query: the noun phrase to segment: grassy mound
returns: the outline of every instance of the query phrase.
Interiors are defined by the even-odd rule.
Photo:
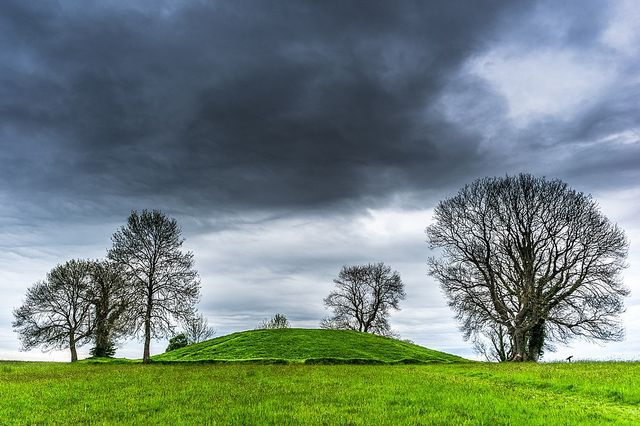
[[[351,364],[426,363],[432,362],[447,363],[465,361],[462,358],[402,341],[359,332],[315,329],[279,329],[275,330],[255,330],[236,333],[220,337],[152,357],[153,361],[168,362],[236,362],[248,361],[270,363],[293,363],[326,364],[345,363]]]

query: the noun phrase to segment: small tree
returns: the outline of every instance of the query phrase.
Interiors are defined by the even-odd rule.
[[[143,336],[144,342],[143,363],[150,363],[150,346],[151,338],[167,337],[173,333],[175,321],[183,321],[193,316],[194,306],[198,302],[200,286],[197,272],[194,268],[194,258],[192,252],[182,252],[181,248],[184,241],[176,221],[157,210],[151,211],[143,210],[141,214],[133,210],[125,226],[121,227],[112,237],[113,245],[108,254],[108,258],[117,264],[122,270],[130,290],[134,334]]]
[[[173,337],[169,340],[169,344],[165,352],[167,352],[184,347],[185,347],[191,344],[191,343],[188,339],[187,335],[184,333],[180,333]]]
[[[399,303],[406,297],[403,283],[398,273],[383,263],[352,266],[344,266],[335,280],[336,288],[324,300],[325,306],[333,310],[333,315],[322,320],[321,327],[331,329],[348,329],[388,336],[393,336],[388,320],[391,309],[399,309]]]
[[[287,318],[284,314],[276,313],[272,318],[268,320],[264,320],[259,323],[257,327],[259,329],[281,329],[290,328],[290,324]]]
[[[122,272],[115,263],[104,261],[96,261],[91,264],[91,284],[89,290],[89,297],[94,307],[95,317],[94,337],[95,345],[90,352],[93,357],[110,357],[114,355],[116,350],[115,341],[118,337],[126,333],[130,328],[129,308],[131,304],[131,298]]]
[[[208,321],[204,315],[200,314],[183,321],[184,330],[183,334],[186,335],[189,344],[198,343],[210,339],[215,335],[216,331],[208,325]]]
[[[89,352],[92,357],[102,357],[111,358],[115,355],[117,348],[115,344],[112,340],[108,340],[106,344],[100,347],[96,346],[92,347]]]
[[[27,290],[26,298],[22,305],[13,311],[14,319],[12,326],[19,334],[23,350],[28,350],[40,345],[44,350],[57,349],[69,349],[72,363],[77,361],[77,347],[89,341],[93,334],[92,305],[89,295],[91,283],[91,262],[80,260],[72,260],[56,267],[48,273],[46,280],[37,283]]]

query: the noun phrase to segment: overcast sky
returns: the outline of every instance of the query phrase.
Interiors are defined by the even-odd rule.
[[[597,199],[603,212],[625,230],[631,245],[624,281],[631,290],[624,321],[628,333],[625,342],[597,345],[577,341],[545,357],[640,358],[640,16],[638,1],[318,1],[44,1],[3,0],[0,28],[0,359],[68,360],[68,352],[19,352],[18,336],[11,329],[12,309],[20,305],[27,288],[58,264],[73,258],[102,258],[111,244],[110,237],[133,209],[160,209],[180,221],[188,250],[194,251],[203,286],[200,308],[219,334],[254,328],[259,321],[281,311],[297,327],[316,327],[326,312],[321,305],[342,265],[383,261],[402,274],[408,298],[390,320],[395,331],[419,344],[473,358],[471,345],[464,341],[436,281],[427,275],[426,260],[431,254],[423,234],[436,203],[476,178],[526,172],[562,180]],[[118,356],[142,357],[141,343],[132,340],[122,344]],[[152,353],[164,352],[166,340],[152,343]]]

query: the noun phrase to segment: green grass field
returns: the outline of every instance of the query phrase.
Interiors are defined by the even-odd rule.
[[[283,425],[348,424],[361,425],[394,424],[479,424],[560,425],[583,424],[640,424],[640,363],[496,364],[473,362],[404,342],[359,333],[293,329],[287,330],[243,332],[225,336],[155,357],[155,362],[146,366],[135,360],[90,360],[73,363],[0,362],[0,424],[260,424]]]
[[[0,367],[0,424],[7,424],[324,424],[523,424],[640,424],[640,363],[508,364],[462,363],[422,365],[275,365],[182,363],[178,364],[82,364],[1,362]]]

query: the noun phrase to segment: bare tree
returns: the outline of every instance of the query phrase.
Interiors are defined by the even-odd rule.
[[[181,248],[184,241],[176,221],[157,210],[151,211],[143,210],[141,214],[136,211],[132,212],[128,219],[127,225],[120,228],[112,237],[113,246],[108,253],[108,258],[120,266],[131,289],[132,297],[133,329],[136,335],[143,335],[144,341],[143,363],[150,363],[150,344],[151,338],[169,337],[175,328],[174,323],[190,318],[193,314],[195,305],[199,298],[200,285],[197,272],[194,268],[194,258],[191,252],[182,253]]]
[[[620,280],[628,248],[624,232],[603,216],[592,197],[573,190],[559,180],[548,180],[525,174],[509,177],[479,179],[461,189],[456,196],[440,202],[434,212],[435,223],[425,230],[431,247],[441,249],[442,257],[429,259],[430,274],[439,280],[467,338],[484,334],[499,346],[500,358],[537,361],[545,346],[553,342],[564,342],[576,336],[591,340],[616,341],[624,334],[618,318],[623,309],[623,299],[629,293]]]
[[[187,341],[191,344],[198,343],[212,338],[216,332],[213,328],[209,327],[207,318],[201,314],[192,317],[182,322],[184,330],[183,334],[187,337]]]
[[[27,290],[26,298],[22,305],[13,311],[14,319],[12,326],[19,334],[23,350],[28,350],[40,345],[44,350],[57,349],[69,349],[71,354],[71,362],[77,361],[77,347],[89,341],[93,332],[92,305],[88,295],[90,283],[91,262],[80,260],[72,260],[56,267],[48,273],[46,280],[38,282]]]
[[[115,340],[129,331],[131,321],[129,309],[131,304],[131,295],[123,274],[119,267],[112,262],[104,261],[94,261],[91,266],[91,283],[88,296],[94,307],[94,320],[95,324],[94,331],[94,337],[95,345],[91,352],[92,356],[101,357],[112,356],[115,351]]]
[[[266,319],[262,321],[258,324],[257,329],[279,329],[290,328],[290,324],[287,318],[284,314],[276,313],[271,319],[267,320]]]
[[[399,309],[399,304],[405,297],[404,285],[398,273],[383,263],[352,266],[344,266],[335,280],[336,289],[329,294],[324,300],[325,306],[333,310],[333,315],[322,320],[321,327],[331,329],[349,329],[389,336],[393,335],[388,320],[390,309]]]
[[[474,333],[472,337],[475,350],[480,354],[484,356],[487,361],[497,361],[502,362],[507,361],[513,358],[513,342],[505,327],[498,325],[487,325],[482,331]]]

